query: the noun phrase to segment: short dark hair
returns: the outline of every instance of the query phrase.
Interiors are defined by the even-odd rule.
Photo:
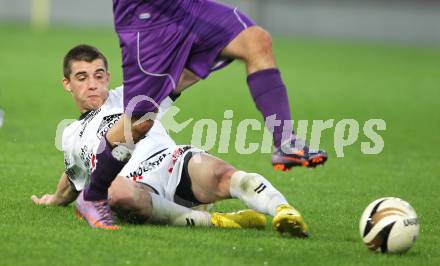
[[[91,62],[97,59],[102,59],[104,63],[106,70],[108,70],[108,62],[105,56],[96,48],[92,46],[84,44],[82,44],[74,47],[65,55],[63,63],[63,73],[65,78],[69,79],[71,72],[71,66],[73,61],[80,61]]]

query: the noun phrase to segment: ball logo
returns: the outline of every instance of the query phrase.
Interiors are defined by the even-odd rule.
[[[405,219],[403,222],[405,226],[411,226],[418,225],[419,223],[419,222],[418,218],[412,218],[410,219]]]

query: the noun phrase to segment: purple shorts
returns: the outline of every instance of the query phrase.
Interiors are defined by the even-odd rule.
[[[120,41],[122,52],[124,88],[124,102],[125,112],[137,116],[156,110],[161,101],[169,95],[176,87],[183,70],[187,68],[204,80],[211,72],[221,68],[232,62],[232,58],[220,58],[221,51],[241,32],[248,27],[255,25],[253,21],[237,9],[214,2],[202,0],[195,1],[183,0],[161,0],[161,2],[173,2],[172,9],[163,3],[159,4],[152,4],[153,1],[134,1],[114,0],[115,25]],[[137,5],[130,10],[129,5]],[[164,5],[168,10],[163,10]]]

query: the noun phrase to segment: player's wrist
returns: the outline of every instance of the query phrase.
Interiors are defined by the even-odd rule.
[[[65,201],[63,197],[57,194],[56,194],[52,195],[52,196],[47,203],[49,205],[59,206],[63,206]]]

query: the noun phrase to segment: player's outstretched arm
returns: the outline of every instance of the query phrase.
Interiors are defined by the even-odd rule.
[[[46,194],[39,198],[35,195],[32,195],[31,199],[34,203],[38,205],[53,206],[66,206],[72,202],[78,197],[78,193],[72,186],[68,179],[67,175],[64,172],[61,176],[57,186],[56,192],[53,194]]]

